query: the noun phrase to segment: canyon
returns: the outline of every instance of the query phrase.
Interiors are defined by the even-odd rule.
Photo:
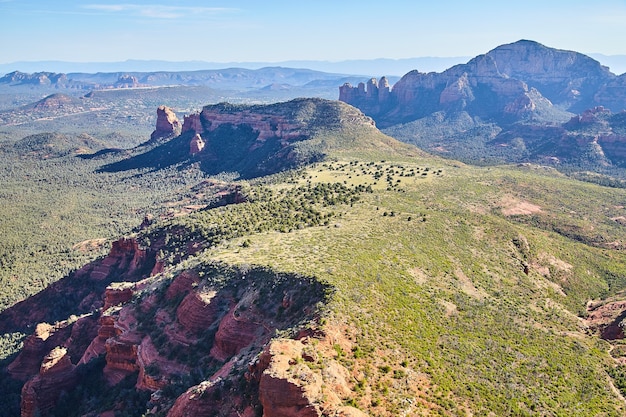
[[[271,358],[277,355],[267,343],[276,330],[290,328],[313,313],[312,306],[323,299],[323,286],[305,277],[286,276],[259,269],[240,271],[217,265],[203,271],[185,270],[165,281],[152,254],[140,248],[136,240],[122,239],[114,243],[108,255],[76,273],[74,280],[83,279],[83,285],[74,284],[72,292],[80,294],[72,318],[52,325],[42,321],[25,341],[23,350],[8,366],[9,375],[24,383],[22,390],[21,415],[27,417],[46,414],[57,407],[62,396],[95,378],[113,389],[131,379],[136,391],[156,393],[153,411],[170,409],[167,416],[183,416],[225,407],[233,408],[226,415],[254,415],[255,407],[265,407],[264,416],[306,415],[296,410],[312,408],[320,416],[321,393],[300,399],[303,386],[314,386],[306,382],[283,385],[291,376],[279,373],[270,380],[263,376],[274,372]],[[50,320],[55,315],[40,307],[63,295],[48,291],[37,296],[38,308],[29,303],[30,312],[25,314],[24,303],[2,312],[5,329],[18,328],[24,320]],[[252,390],[259,390],[252,399],[223,387],[239,379]],[[290,354],[295,358],[302,354],[302,343],[311,343],[311,331],[305,331],[296,339],[287,339],[281,343],[295,343],[301,347]],[[173,397],[162,393],[170,384],[181,384],[187,391]],[[285,389],[294,391],[283,404],[270,393]],[[200,366],[206,380],[195,382],[188,376],[197,373]],[[94,288],[92,282],[106,282],[107,286]],[[223,275],[230,276],[230,282],[222,283]],[[123,411],[122,404],[116,404],[116,412]],[[314,336],[320,340],[324,337],[321,331]],[[285,414],[285,409],[293,409],[295,414]],[[254,358],[264,351],[256,364]],[[338,407],[341,401],[334,401],[333,406]],[[315,389],[319,391],[320,375]],[[344,390],[349,390],[344,377]],[[280,361],[286,360],[283,351]],[[330,353],[327,361],[334,361]]]

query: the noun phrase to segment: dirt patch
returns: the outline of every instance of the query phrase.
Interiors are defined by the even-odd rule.
[[[626,217],[622,216],[617,216],[619,217],[614,217],[610,219],[614,221],[621,225],[626,225]]]
[[[92,239],[83,241],[76,244],[71,249],[78,251],[85,253],[100,250],[108,240],[104,238],[100,238],[98,239]]]
[[[530,202],[517,199],[514,197],[509,196],[504,198],[500,203],[502,212],[505,216],[526,215],[530,215],[535,213],[542,212],[541,207]]]
[[[454,303],[447,301],[443,300],[439,300],[440,304],[444,307],[446,313],[446,317],[450,317],[456,315],[457,311],[458,311],[457,307]]]
[[[458,267],[455,271],[455,276],[459,279],[460,283],[460,289],[468,295],[477,299],[483,299],[487,297],[487,293],[482,290],[477,288],[473,283],[471,279]]]
[[[421,268],[417,267],[408,270],[409,274],[414,278],[415,282],[419,285],[425,284],[428,280],[428,276],[426,274]]]

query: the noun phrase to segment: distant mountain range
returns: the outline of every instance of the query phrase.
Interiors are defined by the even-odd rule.
[[[434,153],[471,162],[548,162],[597,169],[612,167],[626,168],[623,153],[619,150],[626,142],[623,132],[622,114],[626,106],[626,74],[616,75],[596,60],[581,53],[551,48],[533,41],[522,40],[511,44],[502,45],[463,64],[456,65],[440,73],[408,72],[391,88],[386,78],[356,85],[346,84],[340,88],[340,100],[358,107],[368,115],[388,134]]]
[[[56,61],[26,61],[0,64],[0,75],[15,71],[26,72],[94,73],[105,72],[144,72],[167,71],[171,72],[209,70],[229,68],[237,68],[253,70],[269,67],[304,68],[316,71],[345,74],[382,74],[399,76],[413,69],[418,69],[422,71],[442,71],[453,65],[465,62],[472,57],[460,56],[458,57],[424,57],[400,59],[372,59],[337,61],[339,62],[306,60],[275,62],[229,62],[225,63],[198,61],[177,62],[154,60],[129,60],[121,62],[89,62],[85,63]]]
[[[0,84],[12,86],[21,85],[90,90],[94,89],[133,88],[161,86],[205,86],[222,89],[229,89],[239,91],[262,88],[276,84],[288,86],[303,86],[312,82],[318,83],[326,81],[331,81],[335,87],[341,82],[346,82],[350,80],[363,79],[364,75],[359,77],[342,74],[334,74],[306,69],[300,69],[277,67],[267,67],[258,69],[230,68],[212,70],[182,71],[130,72],[65,73],[45,72],[26,73],[18,71],[11,72],[0,78]]]
[[[77,62],[55,61],[22,61],[0,64],[0,75],[15,71],[26,72],[89,73],[112,72],[194,71],[229,68],[257,69],[268,67],[304,68],[316,71],[345,74],[377,74],[391,76],[400,76],[412,70],[418,70],[422,72],[441,72],[457,64],[466,63],[472,56],[456,56],[454,57],[419,57],[399,59],[391,59],[385,58],[336,61],[297,60],[276,62],[228,62],[186,61],[180,62],[157,60],[128,60],[120,62]],[[626,55],[609,55],[590,53],[589,55],[609,68],[614,74],[622,74],[626,72]]]

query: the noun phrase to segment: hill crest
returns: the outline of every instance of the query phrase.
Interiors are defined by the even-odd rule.
[[[354,107],[337,101],[309,98],[303,98],[269,105],[238,105],[226,103],[205,106],[201,112],[187,115],[181,123],[169,108],[159,107],[156,127],[151,141],[138,149],[133,157],[103,167],[103,171],[113,172],[139,168],[160,168],[173,165],[198,163],[205,173],[237,172],[242,179],[271,174],[321,160],[330,152],[345,150],[387,149],[393,151],[407,150],[406,146],[380,132],[375,126],[373,120]],[[156,144],[146,152],[144,147]]]

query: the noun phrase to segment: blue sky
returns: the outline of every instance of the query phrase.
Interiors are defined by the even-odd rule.
[[[522,39],[530,39],[555,48],[610,55],[626,54],[626,0],[567,1],[527,0],[522,2],[437,0],[428,2],[391,0],[381,1],[331,0],[264,0],[168,0],[79,1],[73,0],[0,0],[0,63],[23,61],[58,60],[77,62],[110,62],[130,59],[179,61],[246,62],[254,61],[275,62],[290,60],[319,60],[338,61],[352,59],[473,56],[486,52],[499,45]]]

